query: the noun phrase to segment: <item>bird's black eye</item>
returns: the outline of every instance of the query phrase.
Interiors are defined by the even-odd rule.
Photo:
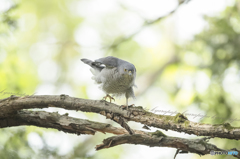
[[[124,69],[125,73],[127,70],[128,69]]]

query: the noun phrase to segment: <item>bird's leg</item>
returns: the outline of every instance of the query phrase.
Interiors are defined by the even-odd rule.
[[[121,105],[122,110],[123,109],[127,108],[128,111],[128,98],[126,98],[126,105]]]
[[[121,105],[121,108],[124,109],[126,108],[128,111],[128,98],[126,98],[126,105]]]
[[[126,108],[128,111],[128,107],[130,107],[134,106],[134,104],[130,105],[128,105],[128,98],[126,98],[126,105],[121,105],[121,108],[124,109]]]
[[[106,101],[107,98],[111,99],[110,100],[110,104],[113,99],[115,102],[115,99],[108,94],[102,98]]]
[[[128,98],[126,98],[126,106],[125,106],[127,109],[128,111]]]

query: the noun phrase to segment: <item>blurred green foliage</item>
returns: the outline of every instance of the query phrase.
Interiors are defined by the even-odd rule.
[[[203,93],[197,93],[196,91],[196,96],[194,102],[198,105],[200,109],[204,110],[208,115],[218,117],[214,120],[210,118],[204,118],[202,122],[214,124],[219,124],[224,122],[228,122],[235,126],[240,126],[238,111],[240,113],[238,87],[240,80],[240,38],[240,16],[240,5],[239,1],[236,1],[235,5],[231,7],[227,7],[226,10],[216,17],[204,17],[208,23],[208,27],[201,33],[195,36],[194,40],[188,44],[185,49],[196,54],[201,62],[197,66],[200,71],[207,71],[210,79],[210,83],[208,89]],[[227,149],[234,148],[240,148],[239,142],[237,141],[214,139],[217,144]],[[219,156],[219,158],[227,158],[224,156]],[[184,50],[182,50],[182,54],[184,54]]]
[[[191,66],[196,68],[196,72],[203,72],[208,75],[210,79],[210,83],[206,91],[202,93],[196,92],[194,102],[203,110],[209,114],[207,115],[213,116],[215,115],[221,118],[223,120],[203,120],[203,122],[208,122],[218,124],[228,120],[226,119],[237,117],[237,114],[235,113],[240,111],[238,98],[235,93],[237,93],[237,89],[232,86],[239,84],[240,55],[239,51],[240,49],[239,40],[240,30],[238,29],[240,26],[240,20],[239,16],[240,10],[238,0],[235,5],[231,7],[227,7],[226,10],[219,15],[215,17],[205,17],[205,19],[208,23],[208,27],[204,31],[197,35],[195,37],[193,41],[188,43],[184,48],[179,50],[182,57],[187,56],[191,53],[194,53],[197,58],[198,62]],[[240,126],[239,122],[234,122],[234,126]],[[229,82],[226,80],[231,78],[234,79]]]
[[[21,96],[34,94],[37,87],[41,81],[38,76],[38,63],[32,59],[29,50],[36,42],[40,43],[53,34],[57,38],[59,43],[56,49],[56,55],[51,57],[54,60],[59,64],[62,73],[55,85],[57,85],[67,77],[67,69],[70,59],[77,55],[73,38],[75,27],[81,22],[81,18],[75,16],[69,13],[66,14],[66,1],[42,1],[36,0],[32,1],[22,0],[17,3],[5,12],[0,14],[0,93],[0,99],[8,97],[12,94]],[[20,127],[16,128],[6,128],[0,130],[0,159],[23,159],[62,158],[92,158],[91,155],[85,155],[89,151],[83,148],[91,147],[93,150],[94,146],[91,142],[77,144],[76,149],[70,149],[68,156],[60,155],[58,149],[49,146],[43,136],[43,132],[53,131],[51,130],[44,130],[40,128],[26,127]],[[29,144],[28,136],[33,132],[37,133],[43,144],[42,148],[35,147]],[[57,25],[61,25],[57,30],[53,27]],[[41,54],[41,51],[32,56],[37,56]]]

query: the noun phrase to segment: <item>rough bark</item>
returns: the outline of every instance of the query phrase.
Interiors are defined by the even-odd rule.
[[[138,145],[136,144],[144,145],[152,147],[168,147],[175,148],[179,151],[180,149],[182,153],[194,153],[200,155],[206,155],[210,154],[211,151],[227,151],[229,150],[224,150],[219,148],[212,144],[207,143],[208,138],[198,139],[187,139],[175,137],[170,137],[165,135],[160,132],[155,132],[154,135],[147,135],[139,134],[129,135],[129,134],[110,137],[106,139],[104,139],[102,144],[96,146],[96,149],[99,150],[106,148],[114,147],[115,146],[125,144],[133,144]],[[240,158],[240,151],[237,151],[238,155],[233,156],[239,158]]]
[[[164,134],[160,131],[152,132],[146,132],[138,130],[131,130],[134,131],[134,135],[129,135],[128,131],[122,128],[115,127],[110,124],[108,124],[86,120],[70,117],[69,118],[68,114],[61,115],[57,113],[51,113],[42,111],[38,111],[20,110],[16,114],[9,117],[2,118],[0,121],[0,127],[2,128],[7,127],[29,125],[36,126],[46,128],[52,128],[61,131],[69,133],[73,133],[79,135],[84,134],[93,135],[97,132],[105,133],[109,133],[117,135],[109,138],[105,139],[102,144],[96,146],[96,150],[99,150],[112,147],[123,144],[134,144],[145,145],[151,147],[166,147],[175,148],[179,151],[186,153],[195,153],[201,155],[205,155],[210,154],[210,151],[227,151],[222,149],[221,149],[216,146],[207,142],[209,138],[195,139],[187,139],[175,137],[171,137]],[[234,157],[240,157],[239,155]]]
[[[127,110],[123,109],[119,106],[105,101],[92,100],[70,97],[66,95],[55,96],[47,95],[36,95],[32,96],[19,97],[13,96],[0,100],[0,128],[25,125],[32,125],[45,128],[52,128],[69,133],[94,135],[96,132],[107,133],[111,133],[117,135],[104,140],[102,144],[97,146],[96,149],[98,150],[115,146],[122,144],[139,144],[148,146],[169,147],[177,149],[177,155],[180,151],[187,153],[195,153],[201,155],[210,154],[210,151],[225,151],[212,144],[208,143],[207,139],[215,137],[234,139],[238,140],[240,137],[240,128],[234,127],[227,123],[218,125],[214,125],[191,122],[183,115],[179,113],[175,116],[159,115],[154,114],[145,110],[141,107],[131,107]],[[54,107],[63,108],[67,110],[72,110],[97,113],[103,115],[112,120],[120,124],[123,128],[118,128],[108,124],[96,122],[70,117],[66,114],[61,116],[57,113],[51,113],[43,111],[31,111],[25,109],[42,108],[46,108],[48,107]],[[168,136],[159,131],[151,133],[137,130],[133,130],[127,125],[127,121],[133,121],[145,124],[145,126],[151,126],[168,130],[168,129],[200,136],[208,136],[207,138],[199,139],[187,139]],[[233,157],[240,158],[240,151],[234,148],[239,154]]]
[[[25,109],[54,107],[63,108],[69,110],[77,110],[85,112],[89,112],[98,113],[121,124],[123,118],[128,121],[133,121],[141,123],[150,126],[167,130],[171,130],[180,132],[184,132],[188,134],[193,134],[199,136],[206,136],[223,138],[239,140],[240,138],[240,127],[234,127],[227,123],[216,125],[206,124],[189,121],[186,117],[181,114],[177,114],[176,116],[159,115],[149,112],[145,110],[140,106],[136,107],[132,107],[127,110],[123,109],[119,106],[115,104],[100,100],[92,100],[70,97],[66,95],[33,95],[35,96],[17,97],[11,97],[4,99],[0,101],[0,118],[16,113],[18,110]]]
[[[0,128],[4,128],[8,127],[17,126],[29,125],[41,127],[46,128],[51,128],[55,129],[69,133],[73,133],[78,135],[83,134],[93,135],[97,132],[106,133],[116,134],[114,135],[129,134],[127,133],[129,132],[122,128],[113,127],[111,124],[107,124],[98,122],[91,121],[77,118],[69,117],[68,114],[61,115],[56,112],[55,113],[51,113],[43,111],[36,111],[23,110],[19,111],[15,114],[8,117],[0,118]],[[138,130],[134,130],[134,133],[141,134],[145,132],[143,132]]]

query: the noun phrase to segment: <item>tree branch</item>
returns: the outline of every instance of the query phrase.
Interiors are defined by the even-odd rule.
[[[68,114],[61,115],[56,112],[57,113],[51,113],[43,111],[35,111],[21,110],[16,113],[16,114],[9,117],[0,118],[0,128],[2,128],[16,126],[31,125],[46,128],[51,128],[63,131],[69,133],[74,133],[78,135],[82,134],[86,134],[93,135],[97,132],[106,133],[111,133],[116,135],[127,134],[129,132],[122,128],[118,128],[113,126],[110,124],[108,124],[81,119],[70,117],[69,118]],[[138,130],[134,130],[134,133],[142,134],[143,132]]]
[[[144,145],[152,147],[167,147],[176,148],[181,151],[187,153],[195,153],[201,155],[209,155],[211,151],[228,151],[219,148],[214,145],[207,143],[206,138],[200,139],[187,139],[175,137],[170,137],[165,135],[160,132],[156,132],[151,135],[136,134],[132,135],[125,134],[127,135],[122,135],[110,137],[104,140],[102,144],[96,146],[96,150],[100,150],[106,148],[108,148],[123,144],[137,144]],[[240,158],[240,151],[235,149],[233,150],[238,152],[238,155],[233,156],[239,158]]]
[[[79,110],[85,112],[89,112],[98,113],[103,115],[119,123],[121,123],[120,119],[123,118],[127,121],[133,121],[141,123],[150,126],[166,130],[170,129],[171,130],[180,132],[184,132],[188,134],[193,134],[199,136],[208,136],[239,140],[240,138],[240,127],[233,127],[228,123],[216,125],[198,123],[190,121],[184,116],[180,113],[175,116],[162,115],[158,115],[147,111],[140,107],[133,107],[128,110],[123,110],[120,106],[104,101],[94,100],[90,100],[78,98],[71,97],[64,95],[56,96],[58,95],[33,95],[35,96],[17,97],[11,97],[0,101],[0,118],[13,115],[18,111],[22,109],[39,108],[56,107],[71,110]]]
[[[70,117],[67,114],[61,115],[57,113],[52,113],[41,111],[35,111],[21,110],[14,115],[0,119],[0,126],[1,128],[13,126],[30,125],[46,128],[52,128],[69,133],[73,133],[78,135],[82,134],[86,134],[93,135],[97,132],[106,133],[110,133],[115,134],[121,136],[115,136],[105,139],[102,144],[96,146],[97,150],[108,148],[122,144],[128,143],[129,144],[139,144],[148,146],[152,147],[154,146],[163,147],[167,147],[176,148],[178,152],[181,150],[181,152],[188,152],[197,154],[202,155],[210,154],[210,151],[225,151],[222,149],[218,148],[214,145],[207,143],[208,138],[196,139],[187,139],[172,137],[167,136],[160,131],[157,131],[152,133],[136,130],[131,130],[134,131],[134,135],[129,135],[125,129],[115,127],[109,124],[102,123]],[[239,151],[235,149],[233,150],[239,152]],[[238,155],[234,157],[239,157]]]

